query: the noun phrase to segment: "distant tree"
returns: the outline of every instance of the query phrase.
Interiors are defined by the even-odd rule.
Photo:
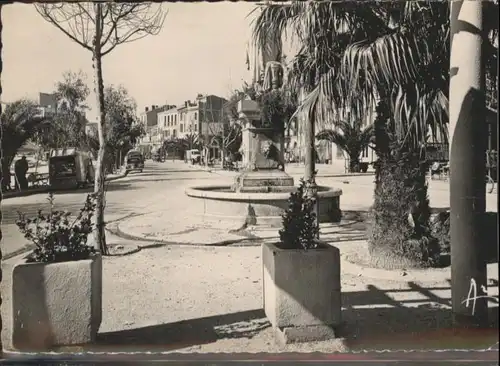
[[[108,254],[105,235],[104,209],[105,193],[104,185],[105,171],[104,163],[106,152],[105,127],[106,113],[102,62],[102,58],[114,50],[118,45],[134,41],[160,32],[166,15],[162,9],[161,4],[143,3],[87,2],[89,3],[71,3],[35,4],[36,8],[41,16],[73,41],[92,53],[94,73],[95,91],[97,99],[98,128],[99,148],[95,180],[96,204],[96,248],[104,254]]]
[[[48,124],[49,120],[41,116],[37,104],[31,101],[22,99],[6,105],[0,118],[1,140],[1,147],[2,151],[1,160],[1,171],[2,177],[8,177],[10,173],[10,168],[17,152],[26,142],[35,137],[39,129]]]
[[[242,131],[240,123],[233,123],[225,122],[227,123],[222,123],[213,128],[210,133],[211,138],[210,141],[210,147],[216,147],[222,154],[221,159],[222,157],[221,165],[223,168],[224,161],[224,157],[229,156],[233,157],[237,154],[242,142]]]
[[[361,120],[356,120],[353,122],[345,121],[341,121],[335,124],[334,128],[329,130],[323,130],[316,135],[316,140],[326,140],[336,144],[338,148],[345,152],[349,158],[349,172],[359,172],[360,155],[364,149],[368,147],[373,138],[373,125],[363,126]]]
[[[89,108],[86,104],[86,100],[89,95],[90,91],[85,81],[86,76],[83,72],[76,73],[68,71],[63,74],[63,80],[56,83],[54,92],[57,102],[55,115],[51,116],[51,124],[37,133],[36,140],[44,149],[75,147],[82,148],[87,147],[87,141],[85,131],[85,127],[87,120],[85,116],[85,111]]]
[[[134,147],[139,138],[145,134],[143,126],[137,122],[136,113],[136,103],[123,86],[110,86],[104,88],[106,113],[105,128],[106,153],[104,163],[106,172],[111,172],[115,167],[119,167],[123,162],[123,158],[128,151]],[[93,140],[89,145],[93,152],[99,152],[100,143],[94,134],[87,138]]]

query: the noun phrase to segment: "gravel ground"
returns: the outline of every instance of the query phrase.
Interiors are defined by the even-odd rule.
[[[273,332],[262,310],[261,251],[259,247],[162,247],[142,251],[131,256],[104,258],[103,319],[98,344],[84,349],[96,351],[133,351],[148,350],[180,352],[340,352],[348,350],[379,349],[457,348],[464,345],[464,335],[447,332],[451,325],[448,276],[440,276],[433,282],[376,279],[360,274],[342,272],[342,279],[344,327],[340,331],[340,338],[332,341],[283,346],[276,344]],[[2,287],[4,325],[8,326],[9,281],[9,272],[14,259],[4,263],[5,276]],[[494,332],[474,337],[474,345],[468,340],[465,347],[486,347],[498,341],[498,333]],[[7,332],[3,330],[3,342],[7,345]]]

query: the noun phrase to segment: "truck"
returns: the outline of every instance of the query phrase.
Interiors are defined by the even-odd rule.
[[[195,164],[200,164],[201,162],[201,155],[199,150],[197,149],[190,149],[185,152],[185,160],[184,160],[186,163],[189,162],[194,165]]]

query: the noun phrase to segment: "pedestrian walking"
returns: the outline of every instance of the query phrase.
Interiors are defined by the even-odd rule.
[[[29,168],[27,160],[25,156],[22,156],[22,158],[16,161],[14,166],[16,181],[16,189],[18,189],[23,190],[28,188],[28,183],[26,175],[28,171]]]

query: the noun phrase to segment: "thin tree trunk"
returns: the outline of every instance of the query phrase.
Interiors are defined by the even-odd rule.
[[[94,191],[96,194],[96,210],[95,221],[96,225],[95,240],[96,250],[101,251],[103,255],[108,254],[106,243],[105,232],[104,210],[105,206],[105,192],[104,188],[105,178],[105,158],[106,148],[104,127],[105,121],[104,96],[104,86],[102,72],[101,42],[102,30],[102,4],[95,3],[96,27],[94,43],[93,60],[95,91],[97,98],[98,129],[99,147],[96,170]]]
[[[315,144],[315,128],[314,124],[315,122],[311,116],[307,116],[305,119],[304,137],[305,141],[305,166],[304,177],[306,181],[311,181],[311,185],[309,188],[309,196],[315,200],[314,211],[316,215],[316,220],[319,220],[319,212],[317,192],[317,188],[315,180],[315,172],[316,170],[315,165],[316,161]]]
[[[359,154],[355,155],[353,153],[353,155],[349,157],[349,172],[352,173],[356,173],[360,172],[360,163]]]

